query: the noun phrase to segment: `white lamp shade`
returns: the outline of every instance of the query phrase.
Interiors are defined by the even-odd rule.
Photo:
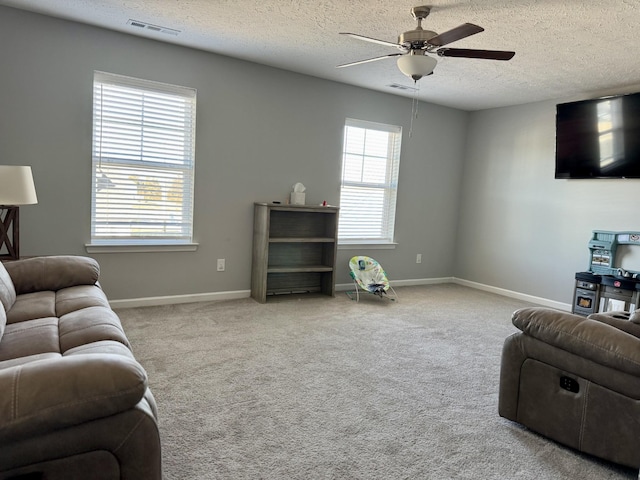
[[[0,165],[0,205],[8,205],[6,206],[18,205],[37,204],[37,198],[32,175],[31,167],[27,166],[8,166]]]
[[[416,81],[423,77],[432,73],[438,61],[434,58],[423,54],[418,54],[410,53],[398,57],[397,64],[401,72],[410,78]]]

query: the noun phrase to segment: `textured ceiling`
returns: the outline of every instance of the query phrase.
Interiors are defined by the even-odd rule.
[[[639,40],[640,0],[533,0],[433,0],[431,15],[423,23],[424,28],[440,33],[466,22],[478,24],[486,31],[448,45],[457,48],[513,50],[517,55],[509,62],[458,58],[439,58],[434,74],[418,81],[420,100],[467,110],[475,110],[552,99],[572,99],[640,90],[640,61],[635,57]],[[397,52],[393,48],[360,41],[337,33],[350,32],[395,42],[399,33],[415,28],[415,22],[410,13],[411,7],[422,4],[412,0],[319,0],[313,1],[293,0],[0,0],[0,4],[210,51],[284,69],[394,94],[412,97],[413,91],[390,88],[390,83],[413,87],[413,81],[400,74],[393,58],[341,69],[334,68],[338,64]],[[179,31],[177,35],[138,28],[127,24],[130,19]]]

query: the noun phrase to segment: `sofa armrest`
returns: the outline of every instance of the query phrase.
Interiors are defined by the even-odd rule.
[[[528,335],[548,344],[605,366],[636,376],[640,376],[640,339],[605,323],[572,314],[544,308],[526,308],[516,311],[513,315],[512,320],[514,325]]]
[[[13,282],[17,295],[48,290],[56,291],[65,288],[80,285],[92,285],[97,283],[100,271],[97,261],[89,257],[65,255],[59,256],[37,257],[5,263],[5,267]]]
[[[38,361],[0,370],[0,442],[9,442],[35,434],[41,434],[111,415],[132,408],[142,399],[147,388],[147,377],[145,371],[135,360],[120,355],[100,354],[66,356],[55,360]]]

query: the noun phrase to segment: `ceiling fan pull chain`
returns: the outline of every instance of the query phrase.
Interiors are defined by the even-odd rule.
[[[413,96],[412,101],[412,108],[410,125],[409,136],[410,139],[412,137],[413,129],[413,124],[414,118],[417,118],[418,114],[418,108],[419,102],[418,97],[420,88],[416,80],[414,80],[415,87]]]

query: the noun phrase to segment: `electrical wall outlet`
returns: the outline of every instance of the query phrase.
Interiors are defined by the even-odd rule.
[[[217,259],[217,271],[225,271],[225,259]]]
[[[422,254],[417,254],[416,259],[416,263],[418,264],[422,263]]]

